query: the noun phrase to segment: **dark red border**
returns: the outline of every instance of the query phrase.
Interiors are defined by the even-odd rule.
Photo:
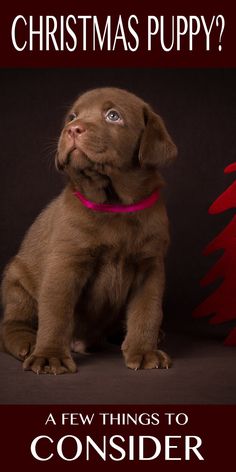
[[[225,68],[236,67],[235,40],[235,14],[232,0],[208,2],[201,0],[194,2],[185,1],[151,2],[147,0],[130,4],[126,1],[112,2],[107,0],[98,2],[88,0],[84,2],[77,0],[37,2],[24,1],[18,2],[6,2],[0,16],[0,67],[20,68],[31,67],[36,68],[51,67],[56,68],[81,67],[169,67],[173,68],[190,67]],[[65,464],[56,458],[51,462],[37,463],[30,454],[30,443],[35,436],[42,434],[50,434],[55,440],[66,434],[77,434],[83,437],[87,434],[97,437],[104,434],[135,434],[157,435],[162,441],[165,434],[177,435],[182,434],[198,435],[202,437],[204,462],[194,461],[190,463],[182,461],[165,462],[162,457],[159,461],[136,462],[127,462],[129,469],[136,471],[148,467],[149,471],[159,470],[164,471],[172,469],[179,471],[218,470],[235,467],[235,440],[236,406],[218,405],[214,406],[208,405],[123,405],[119,406],[93,405],[64,405],[0,405],[1,429],[1,459],[2,467],[12,470],[23,466],[25,470],[53,470],[53,466],[60,470],[65,470]],[[17,53],[12,46],[10,32],[13,19],[17,14],[30,15],[54,15],[81,14],[98,15],[101,23],[108,14],[117,17],[120,13],[124,19],[133,13],[141,19],[139,33],[141,44],[138,52],[132,53],[119,50],[111,52],[81,52],[77,53],[35,52]],[[203,15],[208,18],[220,14],[225,16],[225,27],[222,39],[222,52],[218,50],[216,37],[215,45],[210,52],[203,52],[203,36],[199,36],[199,46],[192,52],[186,51],[164,53],[157,47],[150,52],[146,51],[146,31],[143,20],[148,15],[186,15]],[[44,426],[45,419],[50,412],[56,415],[65,412],[97,413],[105,411],[112,412],[159,412],[162,416],[166,412],[183,412],[189,415],[189,423],[181,428],[176,426],[169,428],[165,425],[156,428],[152,426],[141,427],[103,427],[95,421],[92,428],[83,427],[79,429],[72,427]],[[93,470],[98,467],[108,471],[123,467],[125,462],[98,462],[95,457],[91,462],[67,462],[66,466],[73,470]]]

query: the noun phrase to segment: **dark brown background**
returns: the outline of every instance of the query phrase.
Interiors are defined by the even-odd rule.
[[[10,257],[14,255],[26,230],[40,211],[62,188],[63,180],[54,168],[54,151],[65,111],[78,94],[89,88],[111,85],[126,88],[139,95],[150,103],[163,116],[179,150],[179,158],[174,166],[164,172],[167,181],[166,198],[171,223],[172,243],[167,262],[167,287],[165,307],[167,328],[171,329],[191,327],[218,335],[222,329],[218,327],[208,328],[206,321],[192,320],[191,311],[212,288],[200,289],[199,280],[219,255],[206,258],[202,256],[202,249],[230,219],[234,211],[219,216],[209,216],[206,211],[212,202],[234,178],[233,174],[225,176],[223,172],[224,166],[236,160],[236,70],[224,69],[207,70],[167,69],[23,69],[3,69],[0,77],[1,97],[1,158],[0,162],[1,194],[1,229],[0,234],[1,270]]]

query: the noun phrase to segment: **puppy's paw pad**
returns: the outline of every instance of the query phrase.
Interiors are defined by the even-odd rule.
[[[168,369],[171,365],[171,360],[169,356],[163,351],[159,350],[154,350],[156,351],[150,351],[143,355],[142,369],[153,369],[157,368]]]
[[[77,353],[84,354],[88,354],[87,349],[86,343],[84,341],[80,340],[74,340],[71,344],[71,351]]]

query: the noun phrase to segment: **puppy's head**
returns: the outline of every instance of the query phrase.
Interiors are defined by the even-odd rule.
[[[165,126],[160,116],[154,113],[149,105],[131,93],[117,88],[100,88],[85,93],[77,99],[67,114],[64,127],[59,140],[56,162],[58,168],[65,171],[74,180],[82,174],[89,176],[96,175],[105,178],[105,170],[114,168],[122,172],[133,169],[137,170],[159,168],[171,162],[177,154],[176,147],[167,131]]]

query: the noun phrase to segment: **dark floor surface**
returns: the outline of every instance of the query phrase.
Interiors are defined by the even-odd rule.
[[[23,372],[21,363],[5,353],[0,353],[0,404],[7,404],[236,404],[236,352],[235,347],[225,347],[221,341],[187,335],[167,334],[167,348],[174,360],[173,367],[168,370],[133,371],[125,368],[119,346],[112,346],[108,351],[85,356],[78,356],[78,373],[70,375],[54,376],[42,375],[38,376],[31,372]]]

